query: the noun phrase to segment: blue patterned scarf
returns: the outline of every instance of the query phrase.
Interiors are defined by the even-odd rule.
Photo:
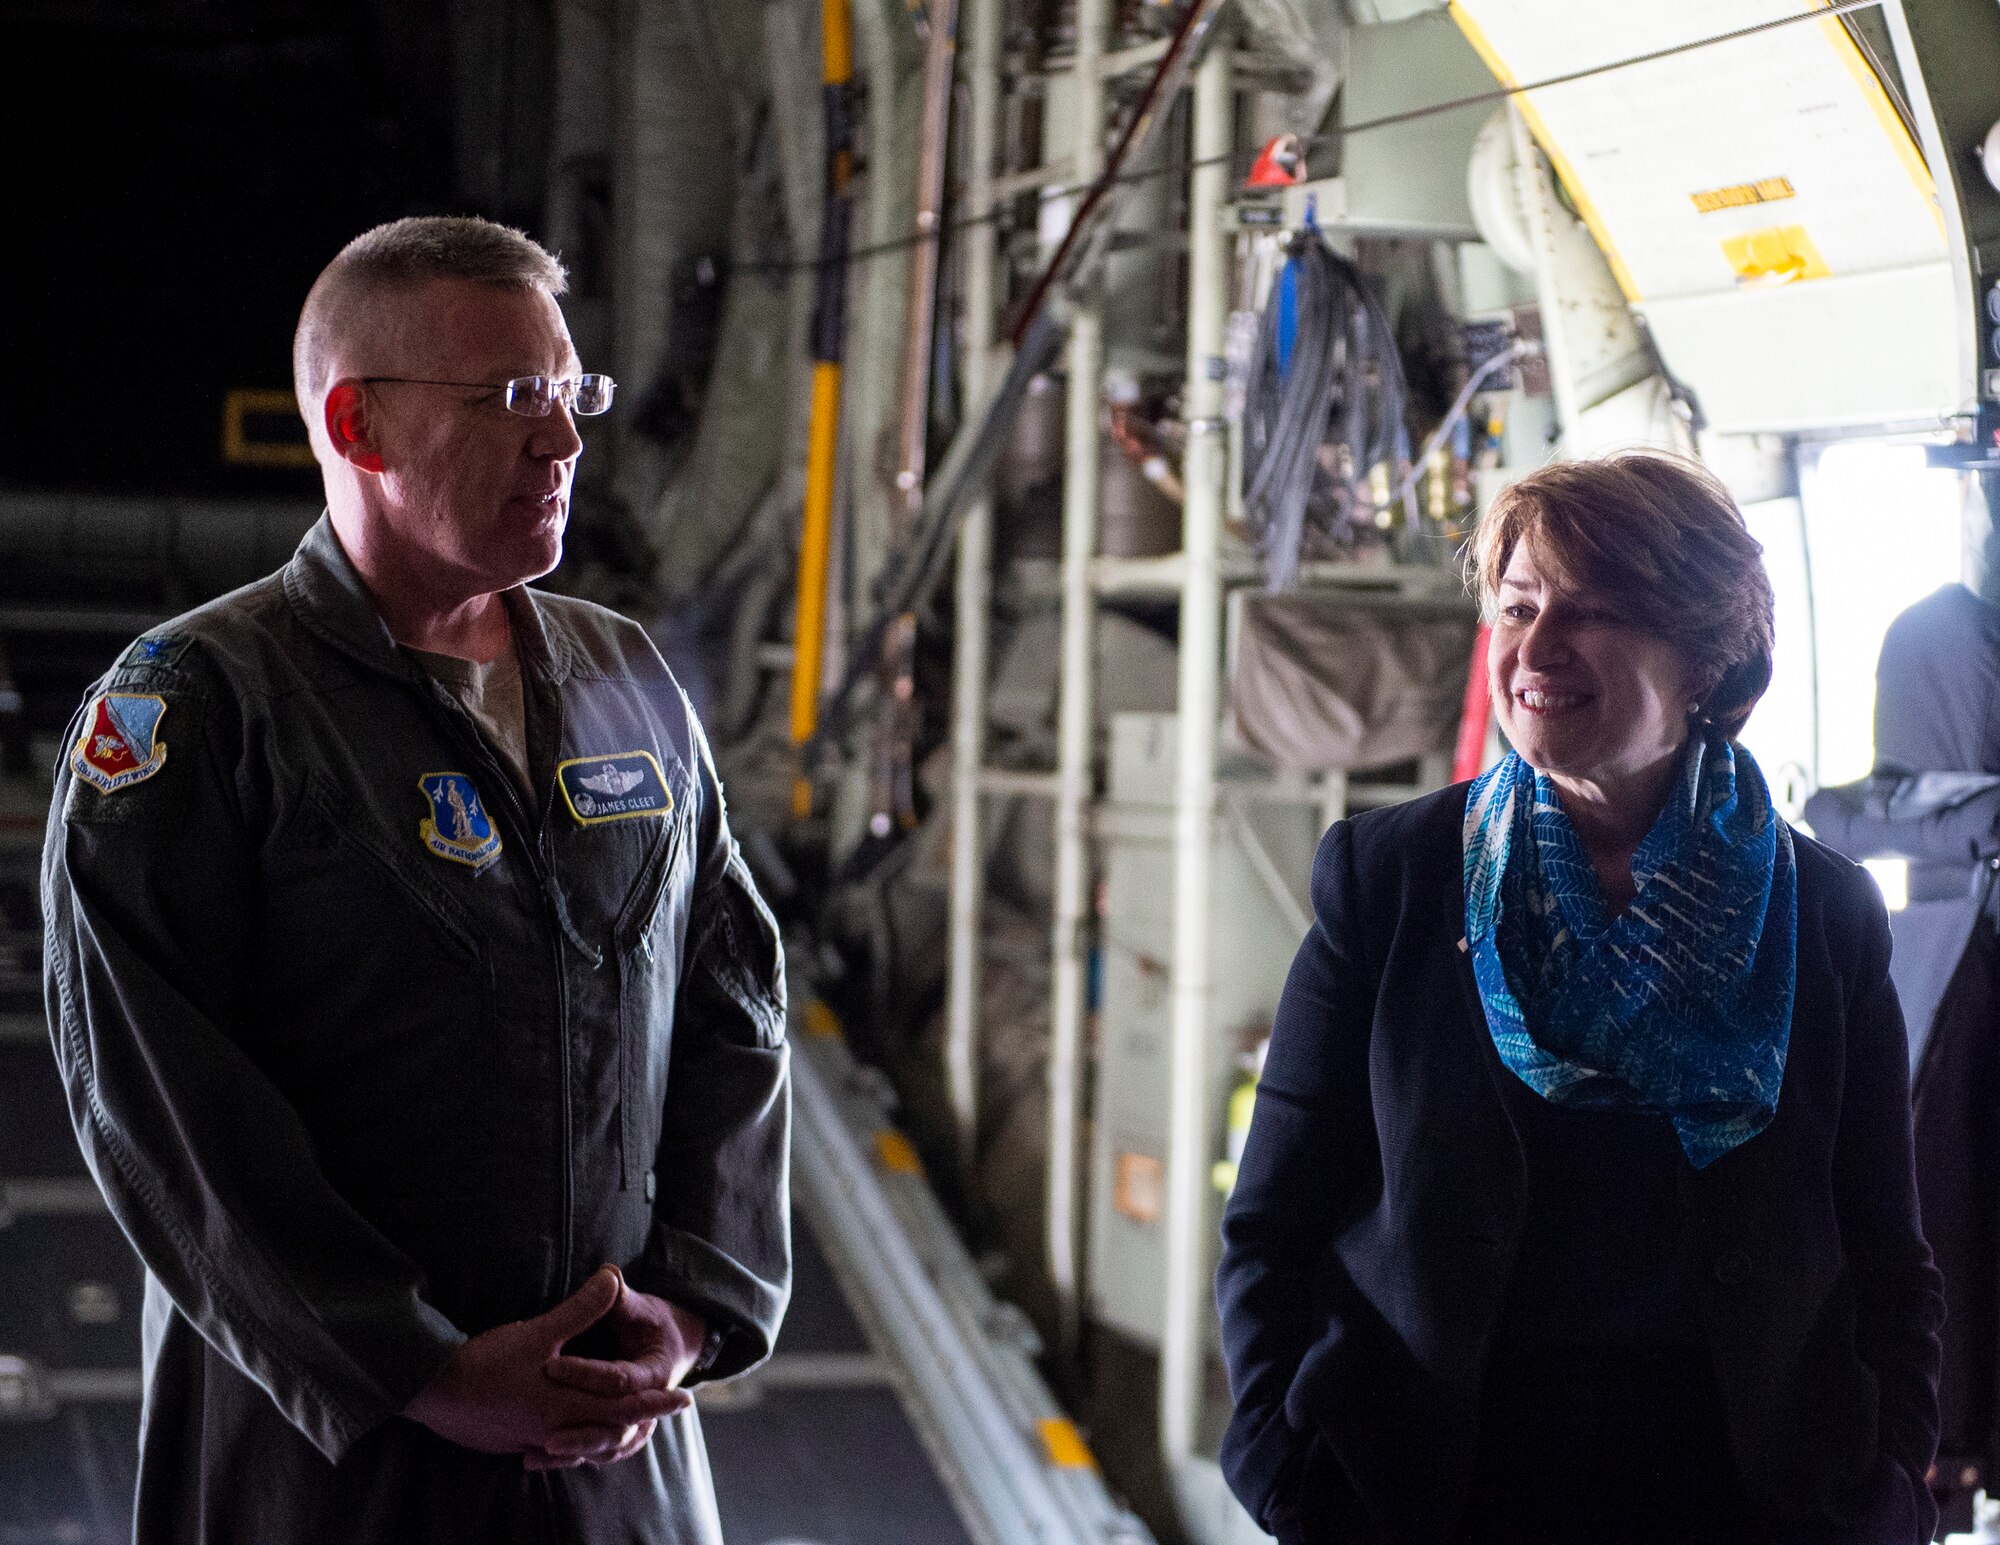
[[[1619,1108],[1668,1114],[1691,1164],[1699,1170],[1764,1129],[1774,1116],[1788,1049],[1796,955],[1796,878],[1792,841],[1753,758],[1727,741],[1694,736],[1666,806],[1634,855],[1637,895],[1625,913],[1613,920],[1592,866],[1550,780],[1512,754],[1472,784],[1463,825],[1466,938],[1490,1031],[1502,1060],[1528,1087],[1557,1104]]]

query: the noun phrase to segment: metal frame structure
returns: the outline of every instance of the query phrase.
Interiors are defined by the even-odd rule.
[[[963,1163],[970,1165],[976,1139],[978,1088],[977,1010],[981,975],[979,944],[982,912],[984,847],[980,814],[985,745],[986,682],[989,664],[992,515],[991,499],[982,491],[968,508],[959,531],[955,580],[952,723],[953,772],[945,1062]],[[999,136],[1001,50],[1005,0],[968,0],[970,35],[966,56],[969,91],[965,187],[969,206],[980,211],[994,207]],[[964,387],[967,402],[985,401],[1002,374],[996,342],[998,235],[992,222],[984,221],[967,231],[964,274],[965,298]]]
[[[978,943],[982,878],[981,795],[989,793],[1051,797],[1055,806],[1055,879],[1046,1254],[1067,1344],[1079,1317],[1082,1149],[1079,1141],[1091,880],[1088,840],[1095,797],[1095,634],[1098,597],[1140,591],[1178,595],[1188,580],[1181,561],[1098,557],[1100,410],[1105,361],[1104,314],[1099,286],[1070,299],[1066,361],[1066,441],[1059,585],[1061,624],[1057,766],[1047,775],[1004,771],[984,766],[991,573],[991,510],[983,497],[965,520],[958,551],[953,717],[953,823],[946,1048],[947,1075],[962,1144],[969,1151],[977,1121]],[[1110,0],[1078,0],[1074,54],[1049,74],[1066,77],[1071,95],[1071,143],[1066,156],[1045,148],[1045,166],[1001,177],[995,167],[1001,68],[999,0],[968,0],[971,44],[966,56],[971,112],[967,190],[974,207],[991,208],[993,199],[1063,181],[1087,187],[1105,168],[1106,83],[1120,74],[1153,66],[1170,52],[1166,39],[1109,52]],[[1001,370],[994,323],[999,253],[991,226],[981,225],[967,245],[967,402],[981,402]],[[1217,308],[1227,304],[1220,258],[1211,281]],[[1217,189],[1226,189],[1227,168],[1209,168]]]
[[[1208,1203],[1209,1092],[1206,1065],[1210,991],[1209,902],[1222,658],[1222,592],[1219,560],[1226,484],[1222,372],[1228,304],[1228,258],[1223,220],[1234,131],[1234,83],[1230,51],[1217,46],[1200,66],[1195,80],[1189,226],[1188,334],[1184,407],[1189,434],[1185,463],[1177,723],[1179,742],[1174,834],[1174,948],[1171,963],[1171,1104],[1166,1175],[1166,1269],[1160,1380],[1159,1424],[1163,1457],[1185,1511],[1185,1470],[1194,1453],[1203,1391],[1205,1282],[1202,1228]]]
[[[963,527],[958,554],[953,720],[954,780],[946,1062],[964,1152],[976,1134],[983,794],[1052,797],[1056,847],[1049,1096],[1047,1252],[1066,1344],[1081,1320],[1081,1102],[1096,745],[1095,624],[1101,598],[1141,595],[1178,602],[1178,772],[1173,804],[1174,896],[1170,1042],[1171,1090],[1165,1182],[1165,1270],[1158,1433],[1177,1508],[1197,1537],[1211,1541],[1256,1533],[1227,1494],[1217,1468],[1197,1455],[1207,1380],[1209,1165],[1215,1113],[1207,1066],[1211,1035],[1210,892],[1214,833],[1224,808],[1217,772],[1221,715],[1225,586],[1257,577],[1225,559],[1222,538],[1229,472],[1222,369],[1230,298],[1230,165],[1236,132],[1238,49],[1217,38],[1194,75],[1183,411],[1188,425],[1181,551],[1154,559],[1096,554],[1100,419],[1106,341],[1099,293],[1076,295],[1068,354],[1062,548],[1059,571],[1061,634],[1057,764],[1052,773],[1003,772],[985,767],[991,534],[991,507],[982,501]],[[1108,52],[1109,0],[1078,0],[1076,49],[1065,65],[1072,115],[1068,146],[1045,145],[1042,168],[999,176],[992,137],[1001,95],[1000,0],[966,0],[971,128],[966,184],[972,208],[989,209],[997,196],[1062,181],[1085,185],[1102,169],[1107,78],[1158,59],[1157,45]],[[1000,369],[993,329],[998,253],[990,226],[978,227],[966,252],[967,401],[979,401]],[[1314,804],[1329,822],[1347,813],[1347,780],[1338,772],[1319,779],[1229,784],[1235,796]]]
[[[1094,794],[1096,597],[1091,572],[1096,553],[1100,480],[1100,402],[1104,364],[1102,289],[1077,298],[1067,353],[1066,443],[1061,548],[1061,634],[1058,724],[1052,1014],[1049,1072],[1047,1203],[1048,1261],[1058,1300],[1064,1348],[1073,1345],[1080,1318],[1079,1184],[1081,1168],[1078,1134],[1086,989],[1088,893],[1088,811]],[[1072,68],[1073,176],[1083,186],[1098,178],[1104,164],[1105,44],[1112,16],[1110,0],[1077,0]]]
[[[1067,1339],[1080,1318],[1080,1125],[1095,741],[1095,622],[1099,595],[1146,591],[1179,596],[1181,615],[1178,691],[1181,755],[1175,805],[1174,1100],[1168,1179],[1168,1302],[1159,1417],[1163,1451],[1176,1478],[1194,1450],[1203,1381],[1202,1225],[1206,1215],[1208,1103],[1203,1067],[1209,992],[1206,901],[1214,820],[1222,655],[1221,533],[1226,481],[1222,370],[1228,302],[1228,255],[1224,216],[1235,122],[1233,51],[1219,39],[1197,69],[1195,98],[1185,410],[1190,421],[1182,552],[1166,560],[1119,560],[1096,555],[1101,391],[1105,360],[1102,308],[1097,293],[1078,298],[1068,349],[1061,578],[1061,663],[1057,766],[1053,775],[1004,776],[984,768],[991,556],[991,505],[982,499],[965,521],[958,551],[953,723],[954,808],[946,1058],[954,1108],[967,1152],[976,1129],[982,793],[1053,795],[1056,839],[1048,1178],[1048,1257]],[[1071,81],[1073,142],[1065,165],[1006,179],[1006,186],[1046,183],[1058,171],[1084,185],[1103,167],[1105,79],[1158,58],[1157,45],[1108,55],[1109,0],[1078,0]],[[987,209],[1000,189],[994,162],[1000,88],[1000,0],[967,0],[970,38],[966,59],[971,112],[966,186],[972,208]],[[996,372],[993,323],[998,253],[991,227],[981,226],[967,250],[967,400],[980,401]]]
[[[1039,1338],[1019,1311],[994,1299],[931,1190],[906,1139],[891,1126],[884,1080],[854,1061],[829,1017],[808,1012],[803,1033],[794,1034],[795,1184],[798,1201],[870,1339],[891,1360],[899,1393],[967,1528],[985,1545],[1152,1545],[1145,1526],[1114,1502],[1087,1447],[1033,1366]]]

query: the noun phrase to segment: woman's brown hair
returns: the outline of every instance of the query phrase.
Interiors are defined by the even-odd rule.
[[[1468,581],[1489,609],[1515,547],[1528,541],[1543,576],[1560,592],[1591,595],[1626,623],[1672,644],[1702,684],[1701,714],[1729,738],[1737,736],[1771,679],[1774,601],[1760,549],[1730,493],[1706,467],[1685,458],[1657,452],[1626,452],[1606,458],[1553,463],[1510,485],[1498,496],[1473,538],[1467,557]]]

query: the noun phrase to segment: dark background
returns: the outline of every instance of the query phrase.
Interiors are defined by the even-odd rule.
[[[291,329],[310,281],[346,240],[375,223],[409,213],[477,213],[539,228],[551,66],[549,5],[533,0],[358,0],[312,5],[275,0],[0,3],[0,97],[8,106],[7,240],[0,247],[0,284],[11,301],[0,409],[0,484],[14,489],[318,499],[314,469],[231,465],[222,459],[222,400],[231,389],[289,390]],[[259,440],[302,437],[280,413],[248,426]]]

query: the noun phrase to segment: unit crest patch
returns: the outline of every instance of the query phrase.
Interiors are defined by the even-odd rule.
[[[164,764],[168,749],[157,740],[158,724],[167,707],[163,698],[150,694],[104,693],[95,700],[86,716],[84,729],[68,760],[72,773],[106,795],[153,777]]]
[[[563,760],[556,772],[563,797],[576,821],[585,825],[646,816],[664,816],[673,810],[673,799],[658,762],[649,751],[639,750]]]
[[[419,824],[419,833],[426,846],[434,855],[481,870],[500,856],[501,838],[470,777],[458,772],[441,772],[423,775],[418,782],[431,814]]]

